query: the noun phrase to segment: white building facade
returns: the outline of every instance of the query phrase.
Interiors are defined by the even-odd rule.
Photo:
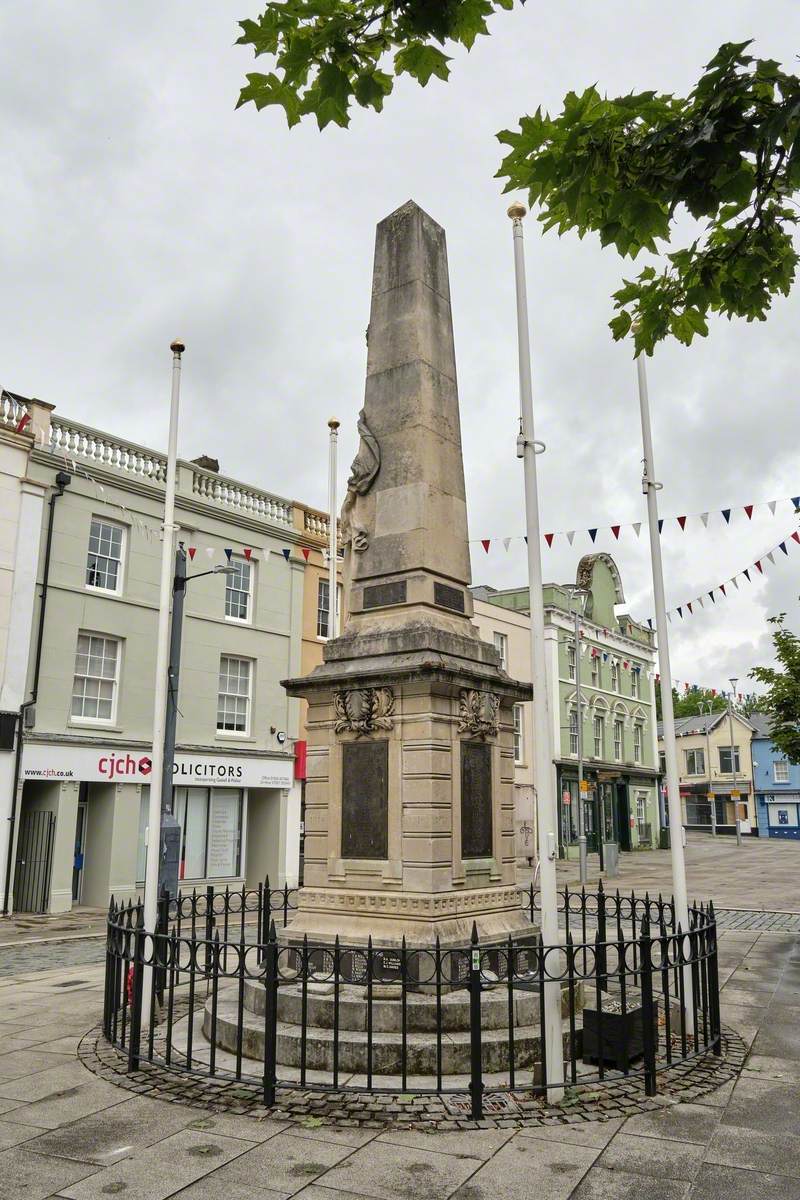
[[[1,753],[3,828],[11,831],[12,851],[4,856],[6,911],[64,912],[77,905],[106,906],[111,895],[124,901],[142,893],[149,793],[165,456],[52,414],[27,450],[26,484],[39,501],[35,519],[18,517],[19,536],[34,556],[34,571],[17,570],[30,595],[15,601],[7,628],[27,614],[27,627],[10,631],[4,679],[24,666],[21,686],[4,693],[3,707],[23,709],[22,742]],[[178,464],[176,519],[188,556],[172,809],[181,827],[180,876],[184,887],[256,885],[268,876],[272,887],[298,883],[301,787],[295,777],[295,744],[300,736],[298,701],[288,699],[279,681],[300,673],[307,514],[299,505],[221,476],[212,459]],[[215,566],[233,566],[234,574],[212,573]],[[47,527],[52,510],[52,539],[47,555]],[[36,407],[18,397],[18,407]]]

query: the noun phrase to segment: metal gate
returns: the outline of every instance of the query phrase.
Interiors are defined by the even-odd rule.
[[[37,810],[22,813],[18,838],[14,890],[14,906],[17,911],[45,913],[48,906],[55,825],[55,814],[49,810]]]

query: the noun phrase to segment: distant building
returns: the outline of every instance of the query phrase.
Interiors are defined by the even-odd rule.
[[[772,741],[769,717],[762,713],[751,713],[749,720],[753,727],[752,750],[753,779],[758,830],[761,836],[800,840],[800,764],[791,763]]]
[[[576,649],[574,637],[574,612],[580,598],[570,599],[570,585],[548,584],[544,586],[546,661],[559,818],[559,854],[574,859],[578,852],[578,724],[576,678],[580,671],[584,776],[589,785],[585,815],[588,849],[597,850],[600,837],[626,850],[658,847],[660,840],[655,704],[656,655],[653,631],[617,611],[625,602],[617,564],[605,553],[587,555],[579,562],[576,585],[588,592],[580,623],[580,643]],[[488,587],[474,587],[475,615],[482,637],[507,654],[507,669],[514,678],[531,680],[528,588],[498,590]],[[516,775],[518,857],[525,853],[527,827],[534,827],[531,704],[519,705],[520,736]]]
[[[0,406],[0,443],[18,475],[15,494],[35,500],[29,515],[17,498],[17,585],[28,597],[15,605],[2,668],[17,681],[3,692],[3,706],[22,714],[22,737],[0,754],[0,827],[12,833],[11,850],[0,863],[12,908],[59,913],[76,905],[107,906],[111,894],[125,901],[143,890],[148,807],[165,463],[164,455],[51,413],[51,408],[19,397]],[[268,875],[273,886],[298,882],[302,790],[295,771],[295,746],[302,738],[300,704],[288,698],[279,681],[307,669],[303,635],[306,575],[314,577],[313,607],[320,603],[317,561],[326,538],[327,518],[311,509],[220,474],[215,459],[178,462],[176,519],[191,559],[186,597],[172,809],[182,828],[180,872],[184,887],[256,884]],[[14,433],[26,411],[35,415],[36,438]],[[234,575],[213,574],[212,568],[231,564]]]
[[[727,710],[713,713],[675,718],[682,823],[688,828],[709,832],[715,827],[720,834],[734,834],[737,815],[743,821],[742,832],[757,834],[753,796],[751,746],[753,727],[749,720],[733,711],[734,745],[731,753],[730,725]],[[662,726],[659,722],[659,749],[663,760]],[[738,798],[733,796],[734,789],[739,793]]]

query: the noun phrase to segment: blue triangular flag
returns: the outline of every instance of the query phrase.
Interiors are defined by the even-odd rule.
[[[779,549],[781,549],[782,550],[784,554],[788,556],[788,549],[787,549],[785,541],[779,544]]]
[[[748,569],[744,569],[744,571],[742,572],[749,582],[750,581],[749,568]]]
[[[664,522],[663,519],[659,519],[658,522],[658,529],[659,535],[662,531],[663,525]]]
[[[232,548],[224,548],[224,552],[229,563],[230,563],[232,556]]]
[[[796,509],[800,508],[800,496],[792,497],[792,502],[795,508]]]
[[[653,628],[653,622],[652,618],[648,618],[648,624],[650,629],[652,630]]]
[[[723,516],[727,524],[730,522],[731,508],[721,510]]]
[[[290,549],[285,547],[281,550],[287,562],[289,561],[290,555]]]
[[[713,603],[716,603],[716,601],[713,590],[708,592],[708,594]]]
[[[597,527],[588,530],[589,536],[593,544],[595,541],[598,530]]]
[[[678,605],[677,610],[677,611],[682,620],[683,618],[682,607]]]

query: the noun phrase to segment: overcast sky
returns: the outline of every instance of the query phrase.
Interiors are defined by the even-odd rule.
[[[471,538],[494,538],[489,554],[473,544],[473,582],[507,586],[525,582],[521,465],[514,455],[518,405],[511,229],[495,172],[502,155],[494,134],[540,104],[556,112],[566,91],[594,83],[613,94],[647,88],[684,93],[722,41],[756,38],[756,52],[791,66],[800,40],[800,6],[793,0],[564,1],[497,15],[471,55],[457,54],[451,84],[400,82],[382,116],[357,112],[348,132],[303,124],[289,132],[280,111],[233,110],[241,81],[253,67],[249,49],[235,46],[238,18],[257,15],[258,1],[139,0],[129,5],[8,0],[0,11],[2,129],[0,183],[2,255],[0,385],[50,401],[65,415],[155,447],[165,446],[172,337],[186,340],[180,454],[218,456],[225,474],[325,507],[327,417],[340,417],[342,481],[355,447],[355,418],[363,393],[374,227],[382,217],[412,197],[447,229]],[[689,349],[667,346],[648,362],[662,515],[712,511],[707,531],[691,517],[684,532],[668,521],[663,540],[669,606],[693,599],[746,566],[798,526],[789,503],[734,515],[726,528],[718,510],[800,493],[797,375],[800,290],[759,326],[713,322],[710,337]],[[643,519],[640,430],[631,350],[614,344],[607,329],[613,289],[630,266],[591,239],[543,237],[529,219],[526,240],[534,357],[536,432],[548,445],[539,467],[544,530],[581,529]],[[674,675],[716,687],[770,656],[766,616],[785,609],[798,626],[800,545],[753,583],[671,629]],[[652,614],[647,538],[600,528],[595,549],[611,550],[620,567],[630,611],[640,619]],[[545,578],[566,582],[591,543],[579,532],[571,549],[563,537],[543,551]],[[499,539],[516,537],[506,554]]]

